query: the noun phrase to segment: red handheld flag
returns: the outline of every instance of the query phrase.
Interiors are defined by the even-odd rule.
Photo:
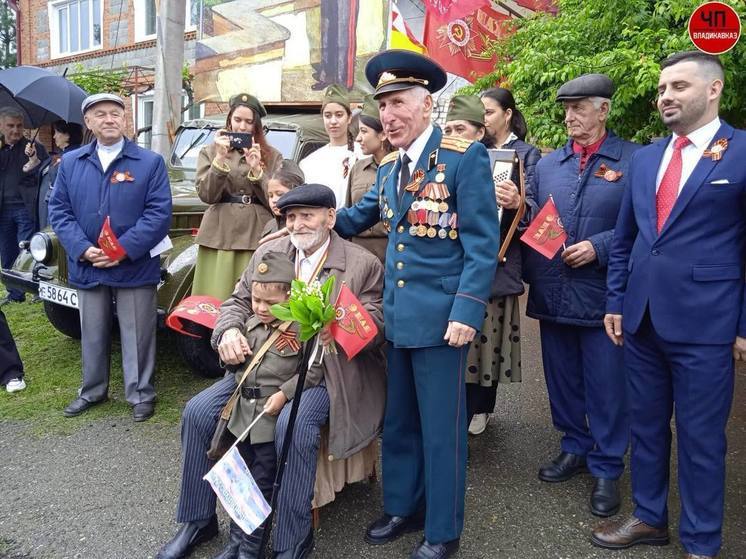
[[[370,315],[349,288],[344,283],[341,288],[335,305],[336,311],[336,316],[330,327],[333,338],[344,350],[350,361],[377,335],[378,329]]]
[[[551,196],[523,234],[520,240],[547,258],[552,259],[565,242],[567,238],[567,235],[562,224],[560,216]]]
[[[118,260],[126,256],[126,251],[119,242],[114,232],[111,227],[109,215],[105,220],[98,239],[99,248],[112,260]]]

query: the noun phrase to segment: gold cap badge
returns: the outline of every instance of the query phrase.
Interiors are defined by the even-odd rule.
[[[267,273],[269,269],[268,265],[263,262],[258,265],[257,269],[258,273],[263,274]]]

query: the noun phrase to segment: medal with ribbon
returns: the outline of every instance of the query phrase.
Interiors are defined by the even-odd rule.
[[[602,178],[608,182],[615,182],[619,180],[624,174],[620,171],[614,170],[610,168],[606,167],[606,165],[602,163],[596,171],[595,170],[594,176],[598,178]]]

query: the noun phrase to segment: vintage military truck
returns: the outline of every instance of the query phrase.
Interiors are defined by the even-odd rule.
[[[212,141],[215,131],[225,126],[225,114],[186,122],[178,129],[171,155],[167,162],[173,198],[173,217],[170,232],[173,248],[161,255],[161,280],[158,286],[158,306],[159,326],[165,326],[165,318],[176,305],[191,292],[197,249],[194,239],[206,206],[197,196],[194,185],[197,157],[202,146]],[[2,271],[3,284],[37,295],[42,299],[44,310],[51,324],[62,333],[73,338],[80,338],[77,290],[67,284],[67,264],[65,252],[51,228],[34,234],[30,242],[22,244],[22,250],[12,269]],[[328,142],[318,106],[290,107],[274,107],[268,105],[269,114],[263,121],[268,143],[280,151],[284,157],[298,161]],[[191,369],[200,375],[214,377],[222,374],[216,354],[209,345],[209,331],[195,325],[197,337],[174,334],[179,352]]]

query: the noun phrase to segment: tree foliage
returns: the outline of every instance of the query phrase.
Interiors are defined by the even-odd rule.
[[[702,0],[558,0],[558,15],[541,14],[512,22],[516,32],[501,39],[492,46],[499,60],[494,72],[479,79],[468,91],[477,92],[497,84],[512,90],[519,108],[527,119],[531,141],[543,147],[558,147],[566,141],[562,107],[555,100],[556,91],[563,83],[584,73],[595,72],[606,73],[616,84],[609,127],[622,137],[643,143],[666,133],[655,108],[656,88],[659,75],[659,62],[673,52],[694,49],[686,31],[690,15]],[[746,72],[742,72],[746,62],[746,39],[742,38],[735,48],[721,57],[726,73],[726,83],[720,114],[733,125],[742,127],[746,122]],[[722,0],[733,6],[742,17],[746,4],[743,0]]]
[[[113,93],[123,96],[129,94],[126,90],[124,81],[128,74],[128,70],[124,68],[107,70],[103,69],[86,69],[82,64],[77,63],[66,77],[84,90],[90,95],[104,92]]]
[[[0,69],[3,69],[15,66],[17,58],[16,53],[16,41],[15,12],[9,7],[8,2],[7,1],[0,1]]]

